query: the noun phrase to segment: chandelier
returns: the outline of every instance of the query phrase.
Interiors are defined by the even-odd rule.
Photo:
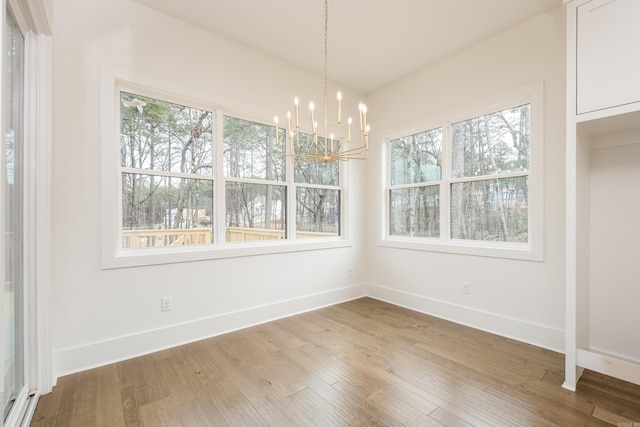
[[[327,103],[328,69],[327,65],[328,49],[328,0],[325,0],[324,11],[324,78],[323,131],[321,135],[315,115],[315,104],[310,101],[309,106],[312,128],[312,143],[305,142],[306,138],[301,142],[299,102],[298,96],[294,98],[294,114],[288,111],[286,117],[286,141],[287,147],[282,154],[293,158],[295,162],[301,162],[315,161],[321,163],[329,163],[337,161],[362,160],[367,159],[368,149],[368,139],[370,127],[367,121],[367,106],[361,102],[358,109],[359,124],[354,124],[352,117],[348,117],[345,130],[342,121],[342,93],[337,91],[337,134],[329,133],[329,122],[327,110]],[[276,147],[280,147],[279,127],[280,123],[278,116],[274,118],[275,124]],[[357,141],[352,141],[352,126],[358,126],[354,133],[359,136]]]

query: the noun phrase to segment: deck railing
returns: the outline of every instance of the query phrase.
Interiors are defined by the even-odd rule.
[[[123,248],[131,249],[138,248],[159,247],[189,245],[206,244],[211,243],[212,233],[211,228],[194,228],[190,229],[154,229],[122,230]]]
[[[277,230],[267,229],[251,228],[229,227],[226,230],[226,242],[258,241],[273,240],[280,240],[286,238],[285,230]]]
[[[155,247],[209,244],[212,242],[212,232],[211,228],[194,228],[190,229],[158,229],[122,230],[123,248],[128,249]],[[285,239],[286,235],[284,230],[277,230],[253,228],[229,227],[226,230],[226,242],[233,242],[277,240]],[[311,238],[318,237],[337,236],[337,233],[317,232],[311,232],[297,231],[297,238]]]

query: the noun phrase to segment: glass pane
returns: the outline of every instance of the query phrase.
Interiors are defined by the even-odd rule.
[[[319,237],[336,236],[340,235],[340,191],[320,188],[311,188],[299,187],[296,191],[296,214],[297,238],[312,238]]]
[[[22,178],[24,173],[23,96],[23,76],[24,40],[11,11],[7,8],[5,32],[5,73],[3,101],[4,138],[3,147],[5,164],[3,170],[4,199],[2,204],[4,211],[3,237],[4,243],[3,300],[3,310],[2,327],[4,331],[4,375],[3,398],[3,414],[5,419],[12,409],[16,399],[24,385],[24,368],[23,339],[24,335],[23,318],[23,237],[23,201],[24,187]]]
[[[439,204],[440,198],[439,185],[433,185],[429,186],[390,190],[390,212],[389,234],[399,236],[430,237],[440,237],[440,232],[439,228],[440,210]]]
[[[122,173],[123,190],[122,195],[122,245],[124,249],[207,244],[212,243],[213,187],[213,180],[164,177],[138,174]]]
[[[294,170],[295,182],[299,183],[338,186],[339,184],[339,161],[324,163],[313,161],[300,161],[294,163]],[[301,147],[304,151],[311,152],[315,152],[315,147],[312,135],[302,133],[298,133],[299,141],[296,141],[296,147]],[[319,145],[322,145],[322,138],[319,138]]]
[[[487,115],[456,123],[452,125],[452,177],[456,178],[498,174],[502,173],[526,171],[530,170],[530,105],[528,104]]]
[[[122,92],[120,97],[121,105],[121,130],[120,147],[122,167],[193,174],[212,175],[212,156],[213,114],[210,112],[128,93]]]
[[[399,185],[426,182],[438,181],[441,179],[442,159],[442,128],[431,130],[393,140],[390,142],[391,150],[390,164],[391,170],[391,185]]]
[[[451,238],[456,239],[511,242],[528,243],[528,177],[516,177],[451,184]]]
[[[286,187],[260,184],[228,182],[226,186],[226,242],[254,241],[286,239]]]
[[[224,172],[226,177],[260,179],[272,181],[285,181],[285,157],[275,149],[275,127],[232,117],[224,116]],[[280,129],[280,142],[284,142],[284,129]]]

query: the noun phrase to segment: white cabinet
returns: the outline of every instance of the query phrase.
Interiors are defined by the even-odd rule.
[[[567,51],[566,218],[566,374],[564,387],[573,391],[583,370],[587,368],[640,385],[640,335],[637,331],[640,324],[640,230],[639,224],[640,196],[636,186],[640,179],[640,23],[640,0],[565,0],[567,11]]]
[[[640,26],[638,21],[640,16],[640,0],[592,0],[577,6],[577,113],[579,114],[632,103],[640,102]]]

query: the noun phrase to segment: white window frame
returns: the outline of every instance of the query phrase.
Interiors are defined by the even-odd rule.
[[[273,126],[272,119],[261,115],[242,112],[242,108],[232,105],[229,101],[201,100],[199,92],[193,89],[122,70],[117,70],[105,67],[101,71],[101,267],[106,269],[208,260],[312,250],[339,248],[353,246],[348,234],[347,207],[347,166],[340,163],[340,185],[335,188],[340,190],[340,235],[317,238],[295,239],[295,199],[297,185],[308,186],[293,181],[293,161],[288,157],[286,161],[286,181],[277,184],[286,186],[287,198],[287,239],[270,241],[238,242],[225,242],[218,238],[225,235],[225,206],[224,199],[226,182],[238,182],[244,180],[223,177],[223,151],[222,136],[224,115]],[[121,244],[121,173],[118,137],[120,130],[120,91],[127,92],[202,109],[213,112],[215,124],[213,140],[213,177],[214,183],[213,244],[197,245],[168,248],[122,249]],[[271,183],[266,181],[259,184]]]
[[[534,261],[543,261],[543,184],[543,154],[544,136],[543,107],[543,82],[538,82],[497,95],[484,100],[427,117],[387,132],[381,150],[381,166],[382,176],[380,225],[378,246],[406,249]],[[466,179],[451,178],[451,124],[467,120],[518,106],[530,103],[530,154],[528,224],[528,243],[520,243],[451,239],[450,234],[450,184],[466,181]],[[401,236],[389,235],[390,145],[392,140],[441,127],[443,136],[442,157],[442,173],[440,182],[440,237],[436,238]],[[498,178],[510,178],[512,174],[498,175]],[[483,176],[482,180],[494,178],[496,176]]]

